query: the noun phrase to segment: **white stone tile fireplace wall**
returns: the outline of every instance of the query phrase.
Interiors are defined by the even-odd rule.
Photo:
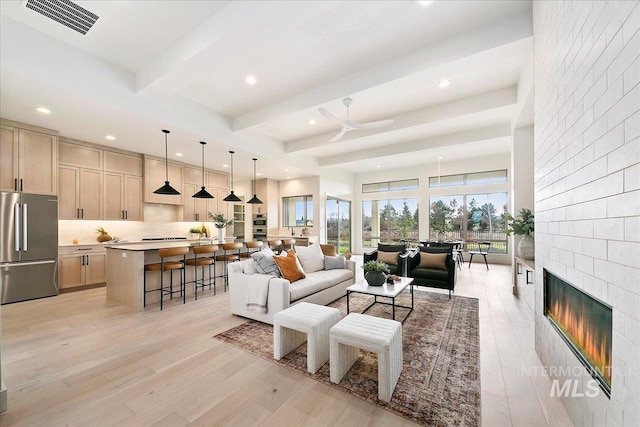
[[[636,1],[535,1],[534,6],[535,127],[534,160],[536,235],[536,298],[535,303],[536,349],[544,365],[551,369],[565,369],[557,378],[562,383],[568,379],[579,386],[562,399],[576,426],[640,426],[640,97],[640,3]],[[610,399],[602,392],[589,398],[589,375],[543,315],[543,267],[611,306],[613,310],[612,387]]]

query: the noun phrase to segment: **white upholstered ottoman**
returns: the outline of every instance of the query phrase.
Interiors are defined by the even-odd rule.
[[[334,383],[338,384],[359,357],[359,348],[376,353],[378,358],[378,398],[383,401],[389,402],[403,368],[402,335],[402,324],[394,320],[386,319],[355,313],[351,313],[330,329],[330,380]]]
[[[274,314],[274,359],[279,360],[307,340],[307,370],[311,373],[317,372],[329,359],[329,330],[340,320],[340,310],[333,308],[306,302],[305,301]]]

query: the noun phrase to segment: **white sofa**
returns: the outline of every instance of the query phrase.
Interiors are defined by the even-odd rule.
[[[267,313],[262,313],[246,310],[247,294],[247,286],[250,275],[243,272],[250,269],[245,266],[253,260],[240,261],[228,264],[229,289],[231,304],[231,310],[233,314],[270,324],[274,323],[273,316],[278,312],[303,301],[317,304],[326,305],[339,298],[346,295],[346,288],[355,282],[355,261],[346,260],[346,269],[322,270],[306,274],[306,278],[290,283],[287,279],[274,277],[269,281],[267,305]]]

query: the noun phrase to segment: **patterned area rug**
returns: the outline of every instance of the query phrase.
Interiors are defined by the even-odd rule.
[[[272,326],[254,321],[250,321],[215,336],[215,338],[232,344],[266,359],[301,372],[323,383],[360,397],[420,424],[431,426],[480,426],[479,326],[478,303],[477,299],[436,294],[415,290],[415,309],[403,325],[403,349],[404,367],[390,403],[377,400],[377,359],[376,354],[361,350],[361,356],[339,385],[330,382],[328,362],[315,374],[309,374],[306,370],[306,343],[279,361],[273,360],[273,341]],[[350,312],[360,312],[373,300],[371,296],[353,293],[350,297]],[[376,304],[366,314],[391,319],[391,306]],[[338,308],[346,315],[346,296],[333,302],[330,306]],[[406,292],[397,298],[396,303],[410,306],[410,295]],[[408,310],[396,308],[396,319],[403,319]]]

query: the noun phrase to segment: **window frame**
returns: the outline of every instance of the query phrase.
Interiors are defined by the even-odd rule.
[[[281,198],[282,214],[281,220],[283,227],[313,227],[313,220],[314,222],[313,213],[314,208],[313,205],[313,194],[308,194],[306,195],[286,196]],[[287,200],[290,199],[297,199],[302,197],[302,201],[293,201],[294,204],[301,202],[303,207],[302,220],[303,225],[295,224],[290,224],[286,222],[289,211]],[[297,222],[297,215],[295,211],[293,214],[294,222]],[[309,216],[311,213],[311,219]]]

